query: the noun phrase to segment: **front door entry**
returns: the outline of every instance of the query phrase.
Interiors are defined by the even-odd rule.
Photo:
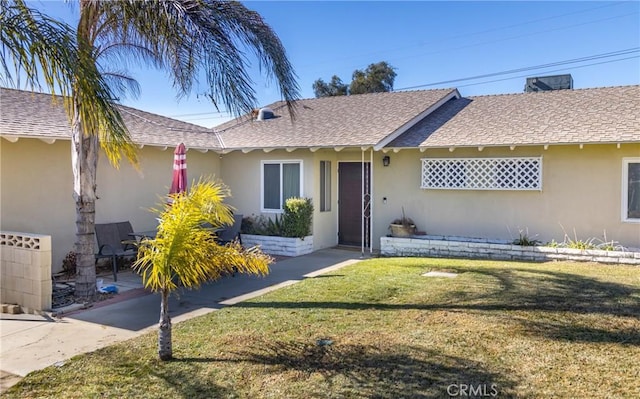
[[[369,245],[370,219],[370,162],[340,162],[338,172],[338,191],[339,217],[338,226],[339,230],[338,235],[338,241],[340,245],[362,246],[362,222],[364,212],[365,224],[364,245]],[[362,167],[364,166],[364,179],[365,194],[362,193],[363,181]]]

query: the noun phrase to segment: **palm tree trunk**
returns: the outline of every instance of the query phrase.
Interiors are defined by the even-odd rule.
[[[158,340],[158,355],[161,360],[172,360],[172,341],[171,320],[169,314],[168,304],[169,298],[169,291],[166,289],[162,289],[161,294],[161,310],[159,323]]]
[[[94,252],[95,226],[96,175],[98,152],[98,140],[97,135],[85,135],[78,107],[78,99],[74,92],[73,98],[74,106],[74,117],[72,123],[72,165],[74,181],[74,198],[76,206],[76,236],[75,251],[77,255],[77,269],[75,289],[76,296],[84,300],[94,300],[96,293],[96,274]]]

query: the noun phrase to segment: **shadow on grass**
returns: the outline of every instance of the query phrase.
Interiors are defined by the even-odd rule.
[[[234,391],[214,383],[215,379],[211,378],[202,378],[198,376],[199,366],[192,364],[193,360],[188,362],[184,362],[178,367],[165,367],[161,369],[157,369],[150,372],[154,377],[165,381],[166,385],[171,387],[171,392],[167,392],[167,397],[191,398],[201,398],[203,399],[229,397],[236,397]]]
[[[640,288],[624,284],[601,281],[596,279],[577,274],[546,271],[533,268],[529,269],[508,268],[493,270],[471,268],[458,268],[458,272],[470,272],[490,276],[499,282],[500,288],[487,295],[482,295],[478,297],[486,300],[486,304],[469,304],[469,308],[484,310],[526,310],[559,311],[581,314],[604,314],[618,316],[640,317]],[[462,304],[461,308],[468,307]]]
[[[556,322],[538,322],[522,320],[521,323],[524,327],[525,334],[541,336],[559,341],[574,342],[609,343],[613,343],[621,345],[640,346],[640,330],[632,328],[624,328],[608,330],[586,326],[566,325]]]
[[[365,301],[341,302],[313,302],[309,301],[289,302],[243,302],[234,306],[249,308],[283,308],[287,309],[302,308],[362,310],[443,310],[476,311],[491,313],[522,311],[533,312],[564,312],[575,315],[598,314],[619,317],[628,317],[640,319],[640,288],[619,283],[607,282],[577,274],[518,268],[489,269],[468,267],[450,267],[458,273],[473,273],[490,277],[492,282],[490,289],[480,292],[470,292],[451,291],[446,300],[439,303],[390,303]],[[593,342],[623,343],[629,345],[640,345],[637,329],[621,328],[614,326],[610,329],[606,330],[581,326],[569,317],[564,325],[552,321],[548,322],[539,320],[513,319],[542,336],[554,339]],[[380,290],[390,289],[381,285]]]
[[[245,351],[235,353],[244,360],[254,364],[270,366],[269,374],[295,372],[290,374],[291,379],[300,379],[300,371],[308,376],[318,373],[323,377],[320,382],[315,378],[309,378],[302,389],[307,389],[311,392],[301,392],[302,397],[318,397],[319,392],[324,397],[360,397],[384,399],[409,398],[429,398],[448,397],[447,388],[453,384],[462,384],[485,387],[488,392],[494,387],[503,398],[513,393],[514,383],[503,375],[489,371],[487,366],[470,359],[447,356],[437,352],[411,346],[394,346],[385,348],[383,344],[376,346],[334,344],[329,346],[320,346],[315,343],[299,342],[277,342],[267,341],[257,343]],[[450,392],[457,392],[456,387],[452,387]]]

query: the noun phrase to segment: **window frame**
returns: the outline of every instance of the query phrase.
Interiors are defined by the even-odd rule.
[[[292,159],[290,160],[261,160],[260,165],[260,202],[261,212],[266,213],[283,213],[284,202],[283,193],[283,164],[299,164],[299,190],[298,197],[302,197],[304,191],[303,180],[304,182],[303,173],[303,160],[299,159]],[[264,199],[265,192],[264,169],[265,165],[273,165],[275,164],[279,165],[279,171],[280,191],[279,195],[280,201],[280,209],[269,208],[265,208]]]
[[[628,210],[629,205],[628,201],[629,189],[629,177],[628,173],[630,164],[640,164],[640,157],[626,157],[622,159],[622,166],[621,205],[621,218],[622,222],[629,223],[640,223],[640,218],[628,218]]]
[[[319,172],[319,179],[320,183],[319,192],[319,207],[320,212],[331,212],[332,208],[332,200],[331,179],[332,167],[330,160],[320,160]]]

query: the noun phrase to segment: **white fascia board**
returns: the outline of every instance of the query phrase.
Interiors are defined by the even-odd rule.
[[[67,136],[52,136],[30,135],[22,135],[4,134],[0,134],[0,137],[12,143],[16,142],[20,139],[35,139],[40,140],[46,143],[51,144],[57,140],[64,140],[69,141],[71,137]]]
[[[389,143],[404,133],[414,125],[439,108],[444,104],[450,100],[454,98],[459,99],[461,96],[457,89],[454,90],[441,99],[414,118],[386,137],[373,147],[374,151],[379,151]]]

